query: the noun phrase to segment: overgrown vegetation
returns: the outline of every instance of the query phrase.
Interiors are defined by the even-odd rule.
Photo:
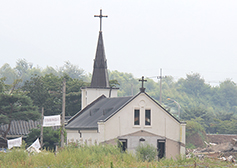
[[[45,150],[38,154],[29,154],[23,149],[14,149],[7,153],[0,153],[0,163],[1,167],[25,167],[29,168],[42,167],[58,168],[63,167],[68,167],[72,168],[85,167],[193,167],[196,165],[202,167],[221,167],[233,165],[231,163],[214,160],[215,161],[206,159],[201,161],[196,158],[186,159],[187,158],[178,157],[175,159],[161,159],[160,161],[154,160],[149,161],[151,162],[145,161],[137,160],[136,155],[128,152],[120,152],[120,149],[115,146],[108,145],[88,146],[84,146],[76,147],[72,145],[62,149],[55,155],[55,153],[50,151]]]
[[[157,160],[158,152],[157,153],[157,148],[147,143],[143,144],[140,144],[140,145],[136,147],[136,156],[138,160],[142,161],[146,161],[150,162],[156,160]]]
[[[52,127],[44,127],[43,132],[43,149],[51,150],[54,151],[56,143],[60,143],[60,129],[54,130],[53,131]],[[28,135],[25,141],[27,145],[28,148],[36,139],[40,137],[40,129],[32,129]]]

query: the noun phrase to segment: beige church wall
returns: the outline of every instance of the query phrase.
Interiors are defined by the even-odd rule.
[[[85,144],[90,145],[99,144],[98,134],[97,130],[80,130],[82,131],[74,130],[66,130],[67,132],[67,142],[68,144],[72,142],[78,143],[81,144]]]
[[[186,122],[181,122],[180,130],[181,128],[180,133],[180,142],[184,144],[186,144]]]
[[[78,131],[79,130],[66,130],[67,134],[67,144],[71,143],[72,142],[79,142],[80,140],[80,135]]]
[[[94,145],[99,143],[98,137],[99,135],[100,134],[96,131],[98,130],[81,130],[80,132],[82,136],[81,138],[83,139],[83,143],[89,145]]]
[[[129,135],[127,136],[123,136],[119,138],[122,139],[127,139],[127,151],[135,154],[136,150],[136,147],[142,144],[148,143],[156,148],[157,148],[157,141],[158,139],[162,139],[161,137],[153,136],[137,136]],[[180,145],[178,142],[168,139],[166,139],[165,142],[165,157],[167,158],[171,158],[175,159],[181,155],[185,155],[185,147],[181,146]],[[103,143],[114,145],[117,145],[117,138],[102,142]],[[146,140],[144,141],[139,141],[140,138],[144,138]]]
[[[166,146],[165,144],[166,151],[165,149],[166,153],[166,158],[171,158],[176,159],[179,155],[180,157],[180,146],[178,142],[168,139],[166,139]]]
[[[81,89],[82,98],[81,103],[81,107],[82,109],[92,102],[96,99],[102,95],[106,95],[104,96],[109,97],[110,89],[94,88],[85,88]],[[111,97],[117,97],[117,93],[118,89],[112,89],[111,92]]]
[[[104,129],[106,133],[104,136],[104,140],[108,140],[113,139],[119,136],[124,135],[130,134],[140,130],[144,130],[154,134],[157,135],[161,136],[166,137],[175,141],[179,141],[180,139],[180,123],[179,123],[172,117],[168,114],[161,108],[144,94],[140,94],[140,95],[130,102],[130,103],[108,120],[105,122]],[[150,109],[151,111],[151,126],[145,126],[145,109]],[[134,122],[134,109],[140,109],[140,125],[135,127]]]
[[[129,135],[127,136],[120,137],[123,139],[127,139],[127,148],[128,152],[131,152],[135,154],[136,150],[136,149],[139,145],[143,145],[147,143],[151,145],[156,148],[157,148],[157,140],[159,139],[161,139],[156,136],[137,136]],[[140,141],[140,140],[142,138],[146,141]]]

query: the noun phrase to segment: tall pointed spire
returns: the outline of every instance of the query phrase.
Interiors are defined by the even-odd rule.
[[[102,28],[101,22],[102,24],[102,17],[108,17],[102,15],[102,10],[100,10],[100,15],[95,15],[95,17],[99,17],[100,19],[100,28],[98,40],[96,53],[94,61],[93,75],[92,76],[91,87],[108,88],[109,86],[109,81],[107,67],[107,61],[105,55],[103,40],[102,32],[101,28]]]
[[[105,17],[109,17],[105,15],[102,15],[102,10],[100,10],[100,15],[95,15],[95,17],[99,17],[100,19],[100,28],[97,46],[94,62],[94,64],[92,78],[90,87],[82,87],[81,90],[81,105],[82,109],[94,101],[99,97],[103,95],[107,97],[117,97],[117,92],[119,88],[113,88],[109,86],[109,80],[107,66],[107,59],[106,61],[104,46],[102,32],[102,18]]]

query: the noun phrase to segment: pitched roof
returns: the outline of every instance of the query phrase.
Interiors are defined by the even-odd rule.
[[[37,129],[41,127],[41,121],[35,121],[31,120],[27,121],[19,120],[13,120],[11,123],[10,131],[8,132],[7,137],[16,137],[23,136],[23,137],[28,135],[29,134],[31,129]],[[6,131],[8,127],[8,124],[1,124],[0,126],[0,130]],[[71,117],[69,116],[65,116],[65,125],[67,122]],[[59,129],[61,127],[59,126],[53,126],[52,128],[55,130]]]
[[[8,135],[9,136],[27,136],[25,135],[29,134],[30,130],[34,128],[38,128],[38,126],[42,124],[41,123],[40,121],[35,121],[31,120],[27,121],[19,120],[15,121],[15,120],[11,122],[10,132],[9,130]],[[8,127],[8,124],[3,124],[5,125],[1,125],[0,128],[1,130],[6,131]]]
[[[91,85],[90,87],[109,88],[109,81],[107,67],[107,61],[105,55],[104,46],[103,42],[102,31],[100,31],[97,45],[96,55],[94,61],[93,75],[92,76]]]
[[[89,105],[79,112],[68,121],[68,125],[65,127],[68,129],[96,129],[99,127],[98,126],[97,122],[101,120],[105,120],[109,117],[115,113],[125,104],[133,97],[119,97],[107,98],[103,95],[97,99]]]
[[[107,98],[103,95],[101,96],[90,104],[80,111],[69,120],[66,129],[97,129],[98,127],[98,121],[103,120],[101,121],[106,121],[112,117],[114,115],[120,110],[128,104],[134,99],[142,93],[143,93],[155,103],[160,107],[169,115],[173,118],[179,123],[182,123],[165,109],[156,101],[145,92],[139,92],[138,94],[132,97],[121,97]]]

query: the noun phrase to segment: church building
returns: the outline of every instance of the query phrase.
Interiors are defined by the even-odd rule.
[[[90,87],[81,88],[82,94],[82,109],[69,120],[66,127],[67,137],[67,143],[73,142],[90,145],[101,144],[108,143],[106,144],[120,145],[121,148],[130,152],[135,152],[136,147],[141,144],[148,143],[156,147],[159,153],[158,156],[160,158],[164,157],[169,158],[185,154],[185,133],[186,123],[180,121],[167,111],[155,100],[145,92],[144,82],[146,81],[143,76],[141,80],[142,86],[139,93],[134,96],[124,97],[118,97],[117,94],[118,88],[113,88],[109,86],[109,80],[107,68],[107,61],[105,55],[102,32],[101,26],[102,18],[107,16],[102,15],[102,10],[100,10],[100,15],[94,15],[100,18],[100,28],[96,53],[94,63],[93,73]],[[119,140],[122,143],[118,143]]]

